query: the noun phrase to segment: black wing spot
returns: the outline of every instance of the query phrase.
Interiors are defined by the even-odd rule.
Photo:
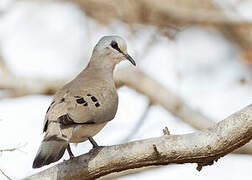
[[[91,95],[92,94],[87,94],[87,96],[92,96],[90,97],[92,101],[93,102],[94,102],[96,107],[99,107],[100,105],[100,103],[99,103],[97,98],[96,97]]]
[[[84,99],[85,98],[80,98],[75,101],[79,104],[87,103],[86,102]]]
[[[94,96],[92,96],[91,99],[93,102],[97,102],[97,98]]]
[[[79,96],[74,96],[74,97],[79,99],[76,99],[76,101],[78,104],[82,104],[84,106],[88,106],[88,102],[86,101],[85,100],[83,97]]]

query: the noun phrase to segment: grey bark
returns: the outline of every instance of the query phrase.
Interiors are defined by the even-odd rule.
[[[67,161],[65,161],[39,173],[26,178],[27,180],[40,179],[60,179],[58,180],[71,179],[93,179],[112,173],[130,169],[156,165],[166,165],[171,163],[175,163],[179,164],[184,163],[198,163],[197,169],[199,170],[206,165],[211,165],[215,161],[250,141],[252,137],[252,105],[249,105],[240,111],[207,129],[193,133],[182,135],[165,135],[160,137],[147,139],[123,144],[103,147],[93,150],[88,153]]]

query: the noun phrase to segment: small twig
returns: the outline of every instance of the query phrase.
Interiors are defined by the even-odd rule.
[[[3,175],[4,176],[9,180],[11,180],[11,178],[0,169],[0,171]]]
[[[141,94],[146,96],[154,103],[161,106],[178,118],[186,123],[190,125],[194,128],[199,130],[202,129],[207,128],[215,124],[215,122],[204,115],[198,111],[194,110],[191,106],[187,105],[183,99],[175,93],[171,91],[160,83],[145,73],[139,70],[126,69],[122,69],[114,73],[114,77],[116,84],[117,88],[123,86],[127,86],[135,90]],[[252,143],[248,143],[248,144],[235,151],[235,153],[242,154],[252,154]]]
[[[156,155],[158,158],[160,156],[160,152],[158,150],[156,145],[154,144],[153,143],[153,148]]]
[[[170,133],[167,127],[166,126],[163,130],[163,134],[168,136],[169,134],[170,136]]]
[[[4,152],[8,151],[9,152],[17,150],[17,148],[11,148],[7,149],[0,149],[0,152]]]
[[[12,148],[0,149],[0,153],[5,152],[11,152],[17,150],[22,151],[19,149],[27,145],[27,143],[24,144],[17,147]]]

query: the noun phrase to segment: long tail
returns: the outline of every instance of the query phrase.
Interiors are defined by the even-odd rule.
[[[46,165],[50,164],[50,163],[58,161],[63,155],[67,147],[68,143],[67,141],[56,136],[52,136],[48,138],[43,140],[40,146],[36,156],[33,163],[33,168],[39,168]]]

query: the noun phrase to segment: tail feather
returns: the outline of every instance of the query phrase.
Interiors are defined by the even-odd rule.
[[[41,144],[36,156],[33,163],[33,168],[39,168],[41,167],[57,161],[62,157],[67,147],[68,143],[68,142],[62,139],[58,138],[48,138],[50,139],[45,139]]]

